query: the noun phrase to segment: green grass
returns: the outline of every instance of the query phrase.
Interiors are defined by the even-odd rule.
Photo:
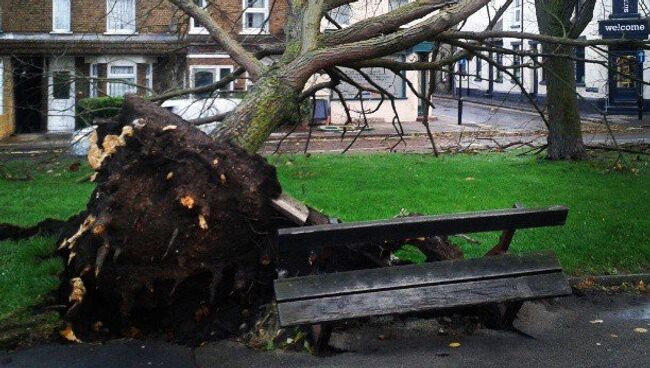
[[[596,274],[649,271],[650,266],[650,167],[647,161],[632,161],[638,171],[608,171],[607,166],[613,162],[612,156],[603,156],[581,163],[551,162],[508,154],[447,155],[437,159],[423,155],[388,154],[370,155],[276,156],[269,159],[277,166],[280,179],[286,191],[329,214],[347,221],[377,219],[396,216],[402,208],[412,213],[437,214],[511,207],[514,202],[521,202],[528,207],[562,204],[570,207],[568,223],[563,227],[517,231],[512,248],[514,252],[526,252],[542,249],[552,249],[558,254],[565,269],[572,274]],[[2,165],[11,176],[30,175],[33,179],[26,181],[0,179],[0,221],[23,225],[31,225],[46,217],[65,219],[83,209],[94,185],[88,183],[78,184],[78,179],[88,175],[89,169],[85,166],[78,172],[68,170],[69,161],[40,164],[32,160],[15,160]],[[14,242],[0,242],[0,320],[16,312],[25,313],[31,306],[38,305],[57,284],[57,274],[62,268],[61,261],[51,257],[55,246],[53,238],[37,238],[28,241]],[[469,256],[477,256],[488,250],[498,240],[498,233],[472,235],[482,243],[473,246],[459,239],[455,239]]]
[[[56,289],[59,283],[59,274],[63,268],[62,260],[53,256],[55,248],[55,239],[48,237],[37,237],[29,240],[0,242],[0,346],[10,347],[19,342],[34,339],[40,339],[50,334],[58,322],[58,315],[52,311],[32,310],[34,306],[42,305],[50,293]],[[67,168],[72,161],[55,162],[46,164],[30,160],[17,160],[2,164],[3,174],[12,176],[13,180],[0,179],[0,223],[9,223],[26,226],[34,224],[47,217],[65,219],[83,209],[93,187],[90,183],[78,184],[77,181],[91,171],[85,166],[75,173]],[[28,176],[32,180],[16,180]]]
[[[90,169],[83,165],[79,171],[70,171],[69,166],[73,161],[66,160],[59,162],[45,163],[29,160],[14,160],[2,165],[5,173],[15,178],[31,177],[31,180],[8,180],[0,178],[0,223],[9,223],[25,226],[33,225],[47,217],[65,219],[83,209],[93,187],[90,183],[77,184],[78,179],[88,175]],[[17,242],[8,241],[0,242],[0,321],[10,313],[42,302],[42,297],[58,285],[58,274],[62,269],[61,261],[53,256],[56,239],[39,237],[29,240]]]
[[[610,155],[582,163],[553,162],[509,154],[449,155],[436,159],[428,156],[395,154],[371,155],[285,156],[270,159],[276,165],[285,190],[316,208],[347,221],[394,217],[403,208],[411,212],[426,214],[439,214],[511,207],[517,201],[529,207],[563,204],[570,207],[568,223],[562,227],[517,231],[511,250],[515,252],[527,252],[540,249],[552,249],[557,253],[565,269],[572,274],[596,274],[646,271],[650,268],[650,168],[647,161],[638,161],[631,163],[639,170],[636,174],[626,171],[607,171],[613,160]],[[498,241],[498,233],[473,235],[482,245],[470,245],[457,239],[469,256],[476,256],[485,252]]]

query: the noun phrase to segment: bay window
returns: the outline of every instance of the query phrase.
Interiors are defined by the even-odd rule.
[[[121,97],[129,93],[136,93],[136,63],[112,63],[108,65],[108,77],[109,81],[108,86],[108,95],[112,97]]]
[[[136,32],[136,19],[135,0],[107,0],[106,19],[107,17],[107,33],[118,34],[131,34]]]
[[[249,34],[268,33],[268,0],[243,0],[242,33]]]
[[[67,33],[71,31],[71,0],[53,0],[52,5],[53,16],[52,25],[52,31],[56,33]]]

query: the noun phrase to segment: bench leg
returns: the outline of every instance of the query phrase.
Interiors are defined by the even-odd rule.
[[[310,330],[309,332],[310,338],[310,342],[313,347],[313,354],[317,356],[321,355],[329,350],[329,340],[331,336],[333,328],[331,324],[316,324],[310,326]]]
[[[502,330],[510,330],[514,329],[513,323],[517,315],[523,304],[522,300],[517,302],[513,302],[493,304],[488,312],[487,321],[487,327]]]

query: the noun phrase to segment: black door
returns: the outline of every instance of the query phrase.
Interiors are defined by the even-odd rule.
[[[43,58],[17,58],[13,59],[14,71],[14,93],[16,120],[16,133],[33,133],[40,132],[45,130],[43,114],[43,62]]]
[[[640,83],[637,81],[642,80],[642,69],[639,64],[636,51],[615,51],[610,54],[610,73],[609,84],[610,90],[609,97],[611,105],[637,103],[639,92]]]

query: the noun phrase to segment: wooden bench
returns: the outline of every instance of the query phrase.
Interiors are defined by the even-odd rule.
[[[282,229],[278,231],[279,253],[294,251],[317,253],[324,248],[353,246],[374,241],[398,241],[409,238],[503,230],[498,244],[484,258],[436,262],[421,264],[276,279],[275,289],[280,325],[284,327],[309,324],[315,326],[315,353],[326,346],[331,322],[355,318],[490,304],[497,311],[503,325],[511,325],[523,301],[528,300],[569,295],[571,289],[556,258],[552,253],[534,254],[519,256],[505,254],[517,229],[564,225],[569,210],[563,205],[538,209],[512,209],[458,214],[445,216],[423,216],[364,222],[310,226]]]

